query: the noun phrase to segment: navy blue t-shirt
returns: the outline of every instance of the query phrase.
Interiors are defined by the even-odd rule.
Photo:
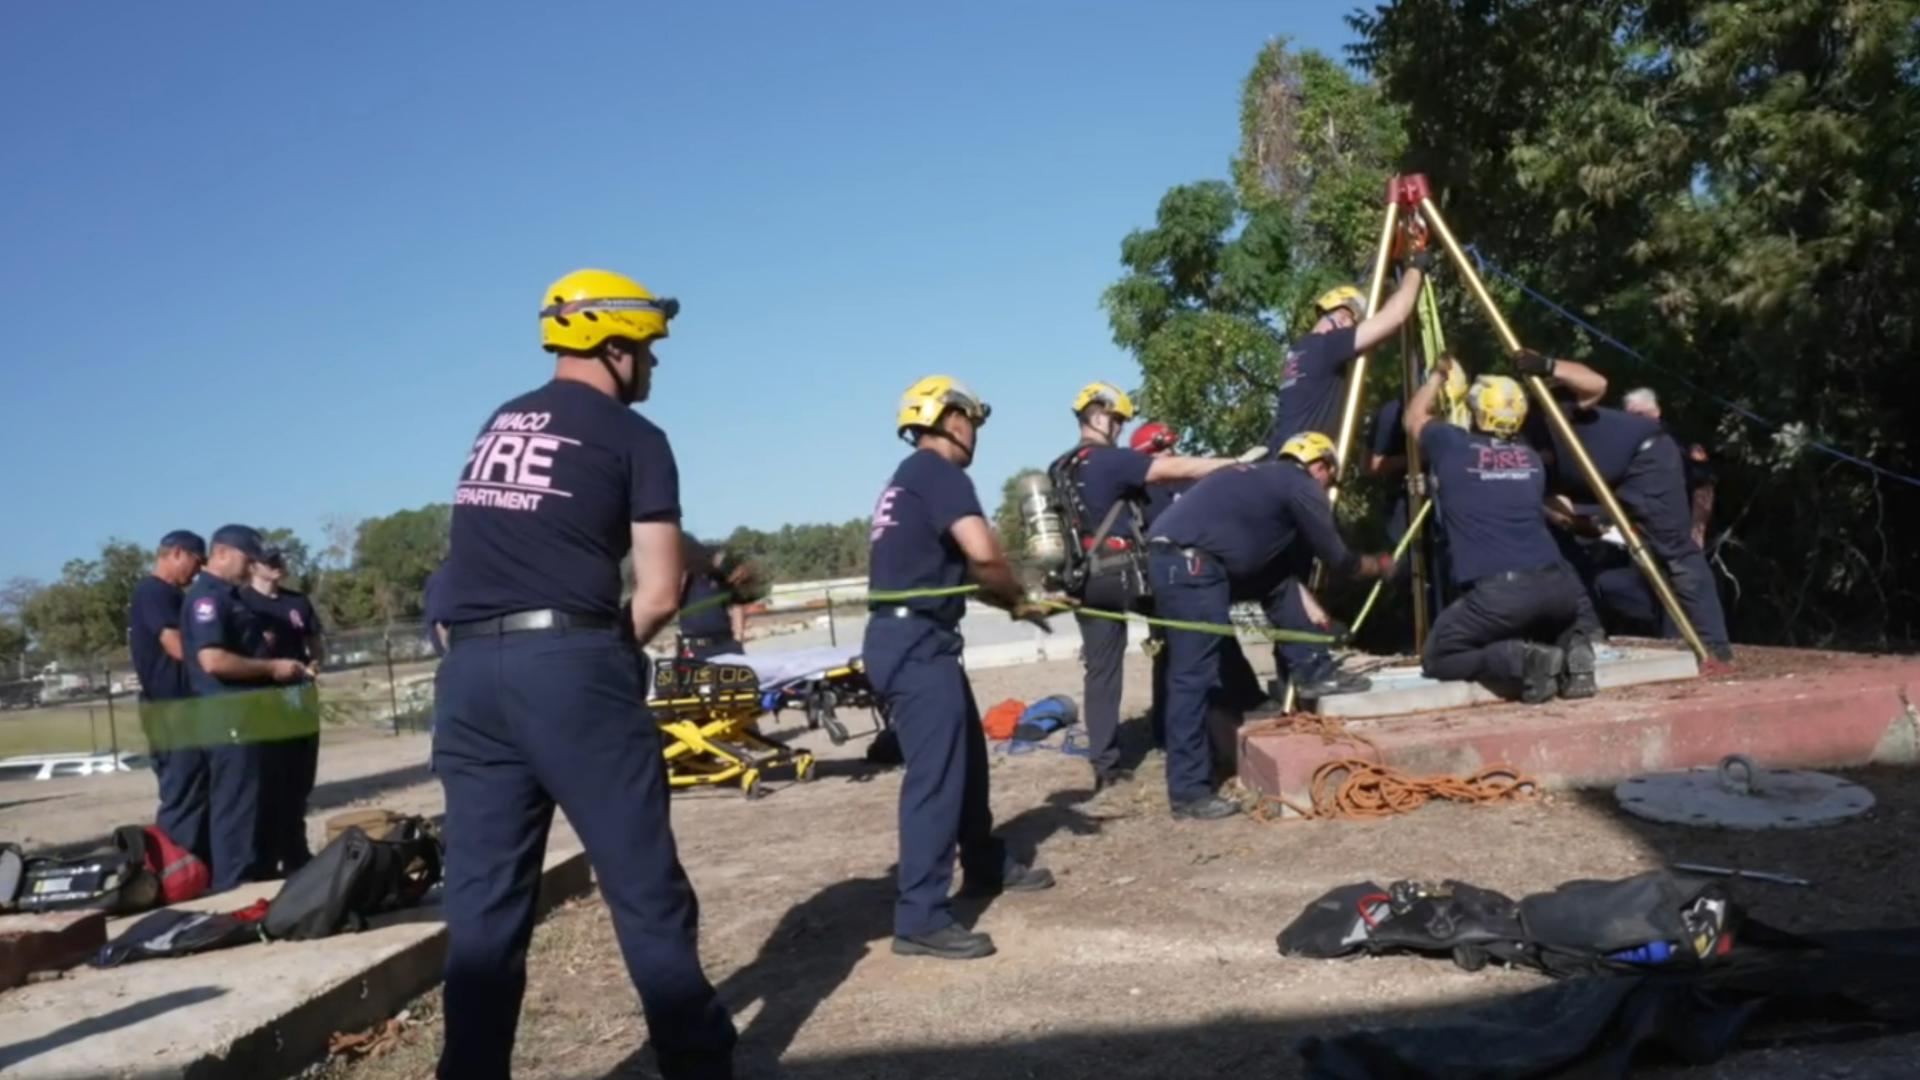
[[[263,684],[257,682],[227,683],[207,672],[199,663],[198,652],[204,648],[219,648],[243,657],[262,658],[267,653],[262,630],[254,615],[240,597],[240,588],[203,571],[186,590],[181,615],[181,626],[186,669],[193,695],[201,697],[259,689]]]
[[[1268,449],[1276,453],[1286,440],[1301,432],[1318,432],[1335,438],[1343,407],[1347,366],[1356,355],[1356,327],[1348,327],[1317,334],[1309,334],[1294,345],[1285,356],[1274,423],[1268,437]]]
[[[1149,532],[1154,523],[1184,495],[1198,481],[1189,479],[1148,485],[1147,498],[1141,509],[1141,527],[1144,534]]]
[[[879,499],[871,519],[869,590],[874,593],[961,586],[967,567],[965,556],[951,534],[951,527],[962,518],[984,515],[972,483],[961,469],[929,450],[917,450],[900,465]],[[904,605],[929,614],[950,626],[958,623],[966,610],[963,596],[906,600]],[[876,605],[896,603],[876,600]]]
[[[455,492],[449,554],[436,600],[438,617],[453,624],[531,610],[551,609],[616,619],[620,604],[619,566],[631,547],[631,524],[680,521],[677,468],[666,436],[659,428],[607,395],[579,382],[555,380],[500,407],[480,430]]]
[[[172,700],[190,696],[191,691],[184,666],[166,653],[159,641],[162,630],[180,629],[183,594],[181,589],[150,574],[136,586],[132,595],[129,613],[129,645],[133,667],[140,681],[140,699],[149,701]]]
[[[682,614],[679,619],[680,634],[689,637],[712,638],[730,638],[733,632],[729,608],[726,602],[715,601],[695,610],[689,610],[693,605],[720,596],[728,590],[727,582],[709,566],[692,569],[688,574],[681,601]]]
[[[285,589],[271,598],[249,586],[239,589],[239,597],[254,617],[262,639],[264,654],[267,658],[296,660],[305,663],[312,659],[311,639],[321,633],[320,622],[312,604],[303,594]]]
[[[1218,558],[1230,577],[1245,582],[1271,578],[1282,559],[1298,541],[1336,573],[1348,573],[1358,561],[1339,536],[1326,491],[1299,465],[1288,461],[1232,466],[1203,478],[1154,524],[1150,537],[1197,549]]]
[[[1561,557],[1541,510],[1546,493],[1546,472],[1538,453],[1523,442],[1502,440],[1434,420],[1423,427],[1419,441],[1425,464],[1434,477],[1441,522],[1448,539],[1447,549],[1452,581],[1460,587],[1489,574],[1537,569],[1557,564]]]
[[[1610,485],[1619,484],[1641,443],[1663,432],[1658,421],[1609,407],[1578,408],[1568,394],[1556,392],[1563,412],[1586,448],[1602,478]],[[1552,466],[1557,486],[1574,493],[1590,493],[1575,456],[1569,453],[1542,408],[1535,408],[1529,411],[1524,433],[1527,441],[1537,450],[1554,452]]]
[[[1382,457],[1406,456],[1407,452],[1407,442],[1404,424],[1404,404],[1399,398],[1393,398],[1386,401],[1376,413],[1370,449],[1373,456]]]
[[[1140,503],[1145,500],[1149,489],[1146,478],[1151,465],[1150,456],[1128,448],[1105,446],[1088,446],[1075,451],[1081,460],[1073,472],[1088,518],[1084,525],[1084,540],[1090,542],[1116,502]],[[1122,509],[1107,532],[1109,548],[1132,543],[1139,521],[1138,509]]]

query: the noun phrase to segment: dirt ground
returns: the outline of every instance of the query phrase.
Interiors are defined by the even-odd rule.
[[[995,936],[999,955],[969,964],[898,958],[888,951],[898,772],[867,768],[858,742],[834,751],[823,744],[820,779],[779,788],[758,803],[720,792],[679,798],[673,810],[683,858],[701,898],[704,963],[741,1028],[740,1075],[855,1078],[1300,1076],[1297,1038],[1408,1021],[1540,986],[1538,977],[1509,971],[1464,972],[1441,960],[1398,958],[1313,963],[1279,957],[1273,939],[1283,925],[1327,888],[1364,879],[1456,877],[1518,895],[1581,877],[1618,877],[1676,859],[1772,870],[1815,879],[1812,890],[1742,883],[1736,893],[1760,918],[1790,930],[1911,924],[1920,863],[1910,836],[1920,823],[1920,783],[1906,770],[1872,770],[1859,775],[1881,800],[1870,818],[1812,833],[1730,834],[1657,826],[1621,816],[1601,793],[1559,792],[1538,803],[1508,807],[1435,806],[1383,823],[1174,822],[1167,814],[1159,756],[1147,755],[1134,783],[1089,800],[1086,763],[1053,750],[991,756],[994,805],[1003,834],[1058,875],[1058,888],[963,909],[963,918]],[[559,909],[536,931],[514,1071],[526,1079],[654,1076],[641,1019],[602,904],[592,896]],[[1914,1076],[1920,1038],[1905,1036],[1826,1046],[1797,1045],[1742,1052],[1709,1069],[1655,1068],[1653,1075],[1694,1078]],[[391,1080],[430,1076],[440,1037],[437,992],[415,1002],[380,1056],[324,1062],[310,1074],[328,1080]],[[1079,688],[1076,665],[1059,662],[975,673],[981,707]],[[1127,712],[1144,710],[1145,666],[1129,661]],[[1126,732],[1137,753],[1146,736],[1137,717]]]

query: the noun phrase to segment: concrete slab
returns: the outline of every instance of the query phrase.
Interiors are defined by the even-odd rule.
[[[1305,804],[1311,775],[1321,764],[1349,756],[1378,761],[1419,774],[1467,774],[1494,764],[1510,764],[1552,787],[1608,785],[1633,774],[1715,764],[1728,753],[1745,753],[1763,767],[1827,768],[1920,761],[1920,718],[1911,691],[1920,681],[1920,659],[1769,650],[1739,650],[1743,671],[1685,682],[1631,686],[1582,702],[1556,702],[1533,707],[1506,704],[1346,723],[1343,730],[1368,741],[1288,731],[1282,719],[1262,724],[1256,716],[1240,732],[1238,769],[1241,780],[1256,791]]]
[[[35,973],[62,970],[82,961],[102,947],[107,941],[107,920],[103,913],[94,911],[0,915],[0,990],[24,984]]]
[[[1374,687],[1365,693],[1337,695],[1315,703],[1318,715],[1344,718],[1393,716],[1498,703],[1504,699],[1481,684],[1461,681],[1439,681],[1423,676],[1418,665],[1383,668],[1368,673]],[[1597,651],[1596,684],[1603,690],[1645,683],[1695,678],[1699,670],[1694,656],[1687,650],[1639,646],[1608,647]]]
[[[78,969],[66,978],[9,991],[4,1000],[6,1023],[0,1031],[0,1075],[13,1080],[75,1080],[110,1076],[129,1080],[255,1078],[291,1076],[324,1054],[331,1033],[363,1029],[393,1014],[440,980],[447,935],[432,897],[427,905],[385,918],[365,932],[309,942],[262,943],[196,956],[148,961],[108,970]],[[550,846],[544,863],[540,912],[588,891],[592,881],[585,853],[576,847]],[[277,883],[266,883],[181,906],[201,910],[232,910],[277,891]],[[134,920],[122,919],[110,928],[114,934]]]

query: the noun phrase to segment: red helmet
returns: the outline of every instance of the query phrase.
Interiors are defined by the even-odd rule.
[[[1130,440],[1130,447],[1139,452],[1151,454],[1174,447],[1178,441],[1179,433],[1164,423],[1153,422],[1143,425],[1134,432]]]

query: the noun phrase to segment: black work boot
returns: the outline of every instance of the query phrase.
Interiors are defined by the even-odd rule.
[[[1523,654],[1523,665],[1521,701],[1528,704],[1538,704],[1551,699],[1559,688],[1559,678],[1565,663],[1565,653],[1557,647],[1528,642],[1522,644]]]
[[[1240,806],[1235,802],[1215,794],[1210,794],[1205,796],[1172,805],[1172,816],[1177,819],[1210,821],[1223,819],[1240,813]]]
[[[1585,632],[1576,629],[1569,634],[1564,651],[1564,670],[1560,683],[1560,696],[1569,699],[1591,698],[1597,693],[1596,672],[1597,664],[1594,646]]]
[[[1310,701],[1329,696],[1365,692],[1371,688],[1371,682],[1369,678],[1335,669],[1316,680],[1297,684],[1297,693],[1302,700]]]
[[[1056,881],[1050,871],[1046,869],[1008,860],[998,882],[963,881],[960,894],[971,897],[990,897],[1005,892],[1038,892],[1053,887]]]
[[[898,956],[922,956],[952,960],[976,959],[994,955],[996,949],[989,935],[968,930],[956,923],[926,934],[894,937],[891,950]]]
[[[1107,789],[1132,781],[1133,777],[1131,771],[1117,767],[1110,769],[1095,769],[1093,776],[1093,789],[1096,794]]]

